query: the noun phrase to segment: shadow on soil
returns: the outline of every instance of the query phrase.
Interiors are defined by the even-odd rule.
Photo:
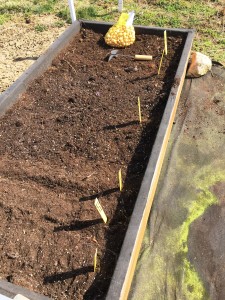
[[[44,284],[50,284],[59,281],[63,281],[67,279],[74,278],[80,275],[86,274],[90,272],[93,272],[93,266],[87,266],[74,270],[57,274],[48,276],[44,278]]]
[[[143,131],[139,143],[129,164],[123,190],[120,195],[114,217],[108,225],[108,230],[105,239],[107,240],[105,253],[101,258],[100,270],[96,276],[92,286],[88,289],[83,297],[84,300],[100,300],[105,299],[113,274],[120,251],[127,229],[129,222],[138,194],[150,156],[167,101],[171,87],[173,86],[176,80],[174,79],[176,70],[180,59],[180,55],[184,45],[184,42],[174,55],[174,59],[172,59],[164,78],[164,83],[160,95],[153,100],[155,104],[149,115],[149,123],[143,124]],[[93,271],[93,266],[89,266],[79,269],[70,271],[45,277],[44,283],[48,284],[63,280],[83,274],[86,274]],[[55,231],[66,230],[77,230],[98,224],[98,223],[103,221],[100,219],[73,223],[67,226],[59,226],[55,228]],[[107,195],[119,190],[117,187],[94,195],[87,196],[80,199],[80,201],[84,201],[94,199],[97,197]],[[132,124],[120,124],[116,125],[111,125],[103,129],[108,130],[113,130],[117,128],[121,128],[126,126],[130,126]],[[150,81],[153,80],[154,76],[146,78]],[[137,79],[142,81],[142,78]]]
[[[98,218],[100,219],[93,220],[89,220],[81,221],[78,220],[69,225],[59,226],[54,228],[54,232],[63,231],[74,231],[84,229],[98,224],[102,223],[102,219]]]
[[[129,122],[120,124],[112,125],[105,126],[103,129],[106,130],[113,130],[123,128],[130,126],[139,124],[139,122],[137,121],[133,121]]]
[[[96,194],[91,195],[83,197],[78,200],[81,202],[90,200],[94,200],[94,199],[109,195],[118,191],[119,191],[119,188],[117,187],[110,189],[100,192]]]
[[[172,59],[164,78],[164,84],[162,88],[162,92],[154,101],[155,105],[150,114],[150,121],[148,124],[144,124],[142,134],[139,143],[129,164],[123,190],[120,195],[116,211],[114,217],[108,225],[108,232],[105,237],[107,241],[105,254],[101,259],[100,272],[96,275],[95,280],[90,288],[88,289],[83,298],[85,300],[90,300],[105,299],[113,274],[119,254],[126,232],[134,206],[144,175],[155,140],[156,136],[163,114],[169,94],[171,88],[177,79],[175,79],[175,73],[180,59],[180,55],[184,45],[184,40],[181,46],[174,55],[174,59]],[[121,125],[114,125],[113,128],[117,128]],[[114,129],[109,126],[111,128],[105,128],[110,130]],[[148,81],[152,79],[148,77]]]

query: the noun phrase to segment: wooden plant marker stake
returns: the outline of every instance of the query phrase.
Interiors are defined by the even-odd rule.
[[[139,119],[140,125],[142,123],[141,110],[140,96],[139,98],[138,96],[138,107],[139,115]]]
[[[167,55],[167,32],[165,29],[164,34],[164,43],[165,55]]]
[[[158,72],[158,76],[160,73],[160,71],[161,67],[164,54],[165,50],[164,48],[163,50],[160,62]]]
[[[97,247],[95,252],[94,259],[94,272],[96,272],[97,268],[97,256],[98,252],[97,251]]]
[[[96,208],[101,216],[105,224],[106,222],[107,224],[107,217],[98,199],[96,197],[94,204]]]
[[[122,178],[122,170],[120,169],[118,173],[119,184],[119,188],[121,192],[123,187]]]
[[[123,8],[123,0],[118,0],[118,11],[121,12],[122,12]]]

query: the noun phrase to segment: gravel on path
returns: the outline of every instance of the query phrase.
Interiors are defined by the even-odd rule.
[[[60,21],[57,17],[49,15],[51,16],[38,16],[32,17],[32,20],[26,21],[23,19],[18,19],[18,21],[10,22],[0,26],[0,94],[4,91],[27,69],[41,54],[45,52],[48,48],[65,29],[69,25],[63,24],[61,28],[56,24],[60,24]],[[43,27],[45,29],[42,31],[41,31]]]

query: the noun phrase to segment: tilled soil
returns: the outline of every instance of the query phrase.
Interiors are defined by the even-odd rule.
[[[174,78],[184,41],[181,37],[168,37],[168,55],[164,57],[160,75],[157,75],[159,63],[164,45],[163,36],[138,35],[135,44],[120,52],[132,56],[136,54],[153,54],[153,60],[149,62],[138,62],[129,57],[117,57],[108,62],[106,58],[111,49],[105,45],[102,34],[84,29],[53,62],[51,66],[43,75],[33,82],[20,99],[0,120],[1,143],[0,148],[0,213],[1,217],[0,236],[1,278],[56,299],[104,299],[109,285],[149,157],[171,87],[177,82]],[[108,223],[104,224],[94,205],[94,200],[97,196],[108,218]],[[118,172],[121,167],[124,187],[121,193],[118,188]],[[138,121],[137,97],[141,98],[142,124]],[[93,272],[93,261],[96,248],[98,252],[97,272]]]

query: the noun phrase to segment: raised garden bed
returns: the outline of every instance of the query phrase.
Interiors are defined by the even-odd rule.
[[[164,57],[160,74],[158,75],[159,63],[164,46],[163,29],[153,29],[146,27],[136,27],[136,44],[119,52],[132,56],[136,54],[153,54],[153,60],[140,62],[127,57],[117,57],[108,62],[107,55],[111,50],[104,42],[103,37],[110,25],[96,22],[83,22],[81,27],[79,21],[71,26],[49,51],[8,90],[1,97],[0,107],[3,113],[12,103],[17,101],[2,117],[0,121],[1,141],[0,150],[1,159],[0,166],[1,185],[0,189],[1,239],[1,278],[54,299],[104,299],[109,288],[108,299],[126,298],[143,233],[151,205],[184,78],[193,35],[193,31],[179,30],[168,30],[168,55]],[[94,200],[97,196],[108,218],[107,224],[103,223],[94,205]],[[96,248],[98,249],[98,272],[93,272],[93,261]],[[118,169],[122,169],[123,191],[118,190]],[[139,123],[137,100],[140,96],[143,124]],[[123,249],[119,255],[124,240]],[[117,262],[117,267],[111,279]]]

